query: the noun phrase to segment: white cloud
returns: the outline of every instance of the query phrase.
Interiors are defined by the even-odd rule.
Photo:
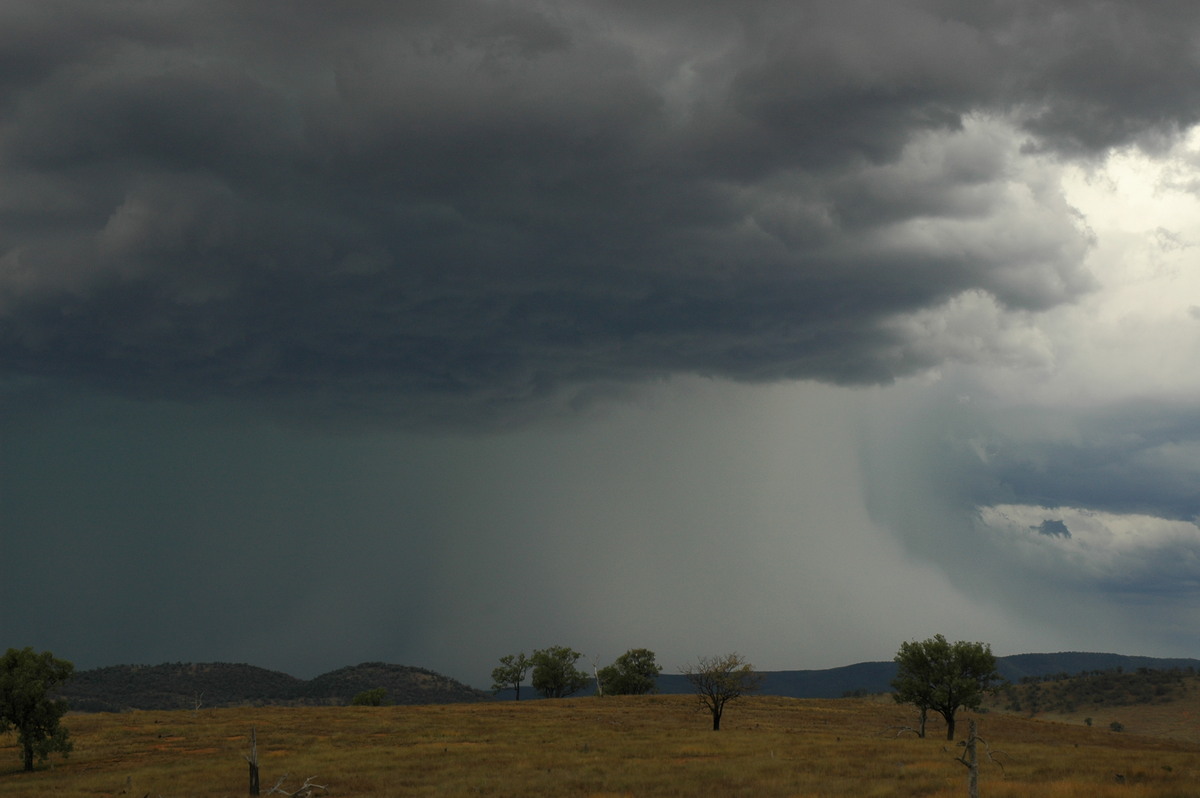
[[[1163,553],[1188,548],[1200,549],[1200,528],[1196,523],[1136,513],[1120,514],[1073,507],[1043,507],[1035,505],[1002,504],[979,508],[980,522],[988,533],[1003,537],[1006,543],[1020,552],[1026,566],[1041,568],[1057,576],[1100,579],[1134,585],[1156,577],[1156,569]],[[1069,537],[1044,535],[1037,530],[1046,521],[1061,521],[1071,533]],[[1063,573],[1063,567],[1070,567],[1075,573]],[[1156,588],[1167,588],[1159,583]]]
[[[1188,401],[1200,391],[1200,315],[1200,269],[1196,268],[1196,245],[1200,243],[1200,196],[1187,189],[1200,183],[1200,131],[1197,127],[1164,154],[1152,156],[1135,149],[1122,150],[1097,163],[1068,163],[1056,168],[1027,173],[1055,180],[1064,202],[1074,209],[1092,244],[1083,261],[1092,288],[1072,301],[1040,312],[1019,313],[1007,311],[981,293],[958,296],[942,304],[893,319],[892,326],[932,363],[944,357],[971,383],[973,396],[1006,406],[1097,407],[1138,400]],[[1015,238],[1025,234],[1018,224],[1007,232]]]

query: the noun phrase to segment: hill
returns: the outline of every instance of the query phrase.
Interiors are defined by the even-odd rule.
[[[1012,714],[1040,720],[1086,725],[1100,728],[1200,742],[1200,730],[1193,721],[1200,713],[1200,677],[1194,669],[1175,668],[1164,670],[1141,668],[1131,671],[1122,668],[1108,671],[1089,671],[1073,675],[1055,674],[1039,677],[1027,677],[1019,682],[1006,685],[983,704],[991,712]]]
[[[424,668],[374,662],[341,668],[307,680],[245,664],[211,663],[181,663],[154,665],[120,665],[78,672],[60,693],[77,711],[119,711],[127,709],[183,709],[253,705],[346,705],[359,692],[382,687],[387,690],[387,701],[394,704],[440,704],[512,699],[512,691],[503,691],[496,696]],[[894,662],[868,662],[828,669],[765,672],[762,694],[793,698],[828,698],[889,692],[896,671]],[[1050,654],[1023,654],[998,658],[998,670],[1010,683],[1090,672],[1190,669],[1200,670],[1200,660],[1157,658],[1100,653],[1062,652]],[[689,694],[692,688],[681,674],[664,674],[657,679],[660,694]],[[525,689],[522,697],[533,698],[533,690]],[[1028,700],[1018,705],[1028,708]]]
[[[834,698],[846,696],[891,692],[890,682],[895,677],[896,667],[894,662],[869,662],[823,670],[763,671],[762,694],[798,698]],[[1146,669],[1166,671],[1174,669],[1200,668],[1200,660],[1184,658],[1159,658],[1101,653],[1075,652],[1060,652],[1047,654],[1025,654],[997,657],[997,668],[1003,679],[1014,683],[1028,678],[1072,673]],[[667,674],[659,677],[658,685],[660,693],[669,694],[689,693],[692,689],[683,675]]]
[[[68,700],[73,710],[89,712],[102,711],[192,709],[199,707],[230,707],[248,705],[340,705],[349,703],[354,696],[363,691],[382,687],[387,690],[387,702],[394,704],[437,704],[485,701],[493,699],[491,695],[426,669],[375,662],[342,668],[308,680],[245,664],[213,663],[178,663],[154,665],[120,665],[77,672],[58,694]]]
[[[392,704],[442,704],[469,701],[491,701],[493,695],[469,687],[455,680],[432,671],[420,668],[375,662],[338,669],[319,676],[303,684],[299,692],[301,699],[309,703],[343,704],[360,692],[382,687],[387,690],[387,701]]]

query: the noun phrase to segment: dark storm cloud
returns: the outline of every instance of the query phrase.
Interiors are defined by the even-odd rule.
[[[883,382],[931,365],[907,347],[888,319],[982,289],[1007,307],[1038,309],[1069,300],[1090,285],[1080,263],[1087,243],[1064,204],[1042,196],[1015,221],[1039,219],[1040,232],[1014,243],[1003,189],[1018,156],[1010,140],[968,134],[972,119],[1023,127],[1031,149],[1077,154],[1167,138],[1200,114],[1191,5],[1156,3],[757,3],[698,5],[483,3],[445,3],[8,3],[0,22],[0,361],[7,376],[67,377],[125,393],[279,401],[301,413],[350,411],[406,417],[492,415],[678,371],[744,379],[815,378],[845,383]],[[914,243],[903,228],[923,221],[974,224],[970,233]]]
[[[1048,537],[1056,537],[1071,538],[1070,530],[1062,520],[1048,519],[1036,526],[1029,527],[1031,530]]]
[[[1139,406],[1108,407],[1087,412],[1043,411],[1028,409],[998,415],[978,429],[972,443],[977,446],[974,469],[988,475],[971,498],[979,505],[1014,501],[1048,507],[1064,506],[1081,507],[1121,514],[1139,513],[1190,522],[1200,518],[1200,496],[1195,487],[1200,476],[1200,421],[1193,408],[1142,402]]]

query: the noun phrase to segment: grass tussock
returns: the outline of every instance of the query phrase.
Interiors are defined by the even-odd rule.
[[[965,795],[966,769],[955,760],[963,749],[942,739],[945,729],[931,722],[927,740],[896,732],[912,722],[912,712],[891,702],[870,699],[804,700],[763,697],[743,699],[729,706],[720,732],[714,733],[690,696],[649,696],[410,707],[278,707],[72,715],[66,719],[76,746],[69,760],[58,758],[31,774],[20,772],[14,736],[0,737],[0,793],[8,798],[130,796],[241,796],[247,794],[249,732],[256,727],[264,793],[284,773],[292,790],[310,775],[333,796],[698,796],[924,796],[946,798]],[[1052,798],[1160,798],[1193,795],[1200,772],[1200,743],[994,713],[974,716],[996,762],[984,759],[981,770],[982,792],[990,798],[1036,795]]]

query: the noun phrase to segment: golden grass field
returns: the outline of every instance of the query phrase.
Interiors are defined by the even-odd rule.
[[[0,736],[0,795],[9,798],[108,796],[245,796],[248,791],[247,751],[251,726],[256,728],[264,794],[283,774],[291,774],[283,786],[292,791],[310,776],[332,796],[751,796],[761,798],[776,796],[965,796],[966,768],[955,760],[963,749],[944,740],[944,727],[932,721],[927,739],[897,734],[896,728],[913,723],[913,711],[886,698],[819,700],[754,697],[731,702],[718,733],[691,696],[647,696],[398,707],[275,707],[67,715],[76,749],[67,760],[57,755],[33,773],[21,773],[14,735]],[[981,795],[993,798],[1191,798],[1200,794],[1200,736],[1184,721],[1176,737],[1154,736],[1150,725],[1162,706],[1093,712],[1094,727],[996,713],[960,714],[961,735],[972,717],[1003,767],[986,761],[981,765]],[[1107,724],[1118,717],[1126,727],[1123,733],[1110,732]],[[1172,705],[1180,719],[1195,708]]]

